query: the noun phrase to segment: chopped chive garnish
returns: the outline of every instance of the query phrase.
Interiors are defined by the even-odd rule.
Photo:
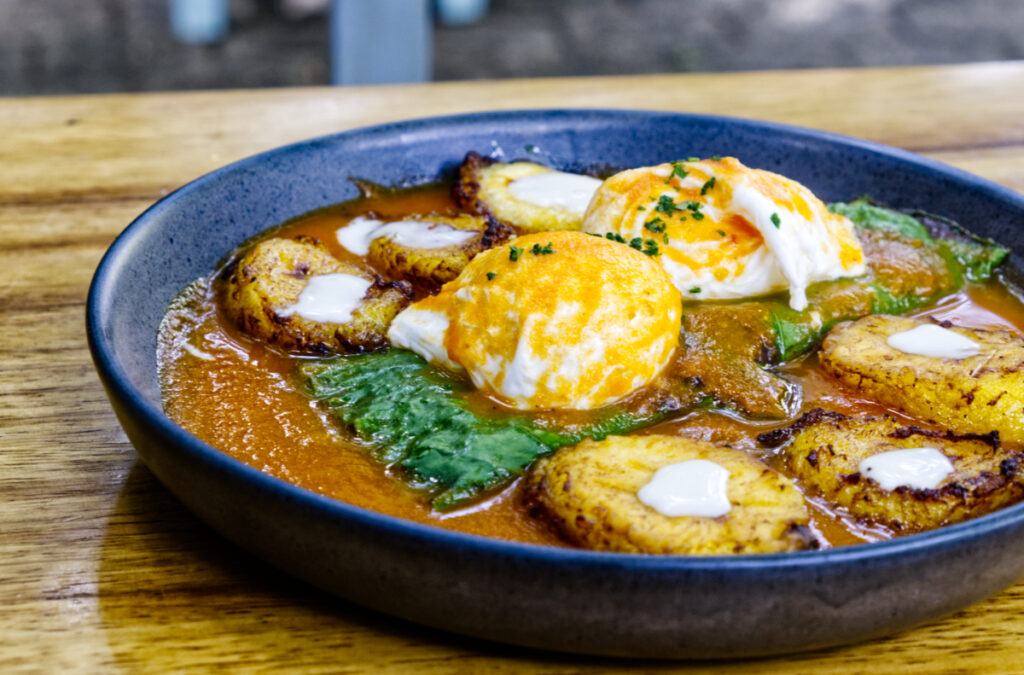
[[[554,250],[552,246],[552,242],[549,243],[543,247],[538,244],[534,244],[530,251],[532,253],[535,255],[543,255],[550,254],[554,252]]]
[[[488,280],[492,280],[497,276],[496,273],[492,272],[488,272],[487,271],[486,276]]]
[[[518,261],[519,257],[524,249],[513,245],[510,245],[509,259],[514,262]]]
[[[702,186],[700,191],[700,195],[703,196],[714,187],[716,179],[713,175]]]
[[[691,287],[688,292],[692,294],[700,293],[702,288],[698,287]]]
[[[725,237],[726,236],[726,232],[724,230],[718,229],[717,232],[721,237]]]
[[[676,204],[670,195],[661,195],[658,200],[658,204],[655,208],[656,211],[671,215],[676,212],[684,209]]]
[[[700,161],[700,157],[694,156],[689,156],[686,161],[692,162],[696,162]]]
[[[643,242],[641,237],[635,237],[629,241],[629,246],[637,250],[642,250],[642,244]]]
[[[781,226],[781,220],[777,212],[773,212],[770,217],[771,221],[777,230]]]
[[[644,223],[644,228],[654,233],[663,233],[666,229],[666,223],[659,217],[655,217],[655,218]]]
[[[635,208],[637,208],[637,210],[642,211],[646,210],[646,206],[645,208],[643,205],[639,205]]]
[[[644,242],[644,247],[642,252],[649,256],[656,256],[660,254],[659,248],[657,242],[652,239],[646,239]]]
[[[666,179],[664,183],[670,183],[673,178],[677,177],[681,180],[685,178],[688,174],[688,172],[680,162],[672,162],[672,171]]]

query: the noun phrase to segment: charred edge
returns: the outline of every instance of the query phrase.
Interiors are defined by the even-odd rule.
[[[763,447],[776,447],[790,440],[801,430],[827,420],[842,422],[849,418],[841,413],[820,408],[816,408],[806,413],[795,422],[789,426],[778,429],[758,435],[757,440]]]
[[[511,238],[514,233],[510,227],[499,221],[491,213],[486,213],[482,216],[485,218],[487,225],[481,240],[481,244],[484,249],[492,248],[494,245],[506,242]]]
[[[986,434],[957,434],[949,430],[943,431],[931,430],[912,425],[897,428],[888,435],[896,439],[904,439],[914,436],[920,436],[945,440],[953,442],[974,441],[985,443],[997,451],[1000,446],[1000,440],[998,431],[993,431]]]
[[[477,173],[482,169],[494,163],[492,159],[482,156],[475,152],[471,151],[466,156],[459,168],[457,180],[452,187],[452,196],[457,205],[468,212],[480,215],[490,215],[486,208],[477,198],[480,188]]]
[[[1024,465],[1024,453],[1018,453],[1012,457],[1005,459],[1001,462],[999,467],[1000,473],[1005,479],[1010,480],[1017,476],[1021,471],[1021,466]]]
[[[892,490],[892,493],[906,500],[910,500],[921,503],[936,503],[954,501],[965,503],[968,497],[975,491],[958,482],[954,482],[936,489],[920,489],[901,485]],[[993,491],[989,489],[985,493]]]
[[[383,282],[378,276],[378,282],[383,284],[385,291],[382,291],[381,295],[388,289],[394,289],[401,294],[405,301],[412,302],[414,298],[414,291],[413,286],[410,282],[403,280],[398,280],[387,282]]]

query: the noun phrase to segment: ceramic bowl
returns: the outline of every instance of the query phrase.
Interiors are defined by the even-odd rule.
[[[692,156],[734,155],[750,166],[776,171],[802,182],[827,201],[869,195],[892,205],[919,207],[955,219],[976,232],[1016,247],[1024,212],[1024,198],[992,183],[906,152],[832,134],[766,123],[708,116],[632,111],[553,110],[475,114],[389,124],[307,141],[248,158],[196,180],[156,203],[118,236],[96,272],[88,300],[88,335],[95,364],[121,424],[146,465],[187,507],[229,539],[280,568],[355,603],[430,626],[506,643],[582,653],[642,657],[731,657],[765,655],[846,643],[891,633],[952,612],[1016,582],[1024,571],[1024,504],[970,522],[891,541],[823,551],[728,557],[651,556],[594,552],[506,542],[432,528],[350,506],[290,485],[228,457],[179,428],[162,411],[155,358],[157,327],[170,300],[192,280],[210,273],[224,255],[245,239],[290,218],[358,195],[350,176],[386,185],[414,185],[450,176],[468,150],[511,159],[526,158],[567,169],[647,165]],[[1014,278],[1021,259],[1014,254],[1007,266]]]

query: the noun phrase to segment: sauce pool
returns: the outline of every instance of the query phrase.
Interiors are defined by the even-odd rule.
[[[201,280],[189,288],[171,308],[162,325],[158,342],[158,358],[165,410],[181,426],[210,445],[259,470],[319,494],[388,515],[466,533],[539,544],[567,546],[545,523],[531,517],[520,505],[520,481],[470,507],[447,513],[434,512],[421,496],[387,474],[388,470],[346,435],[338,422],[297,388],[293,377],[298,357],[283,354],[245,336],[218,312],[210,282]],[[398,220],[411,213],[456,214],[444,185],[370,197],[310,214],[276,229],[275,235],[290,237],[301,234],[318,237],[338,259],[366,263],[339,243],[334,233],[356,216]],[[1004,287],[994,282],[950,296],[921,314],[967,326],[1008,328],[1020,332],[1024,325],[1024,306]],[[721,414],[703,411],[638,432],[675,434],[733,445],[772,462],[772,451],[759,448],[755,436],[785,424],[753,424]],[[781,369],[803,389],[803,411],[823,406],[845,414],[898,414],[859,397],[819,370],[816,357],[812,355]],[[894,535],[884,528],[858,522],[812,495],[806,495],[814,529],[829,547],[882,540]]]

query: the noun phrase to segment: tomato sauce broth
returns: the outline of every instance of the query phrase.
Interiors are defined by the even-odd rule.
[[[453,530],[516,541],[567,546],[544,522],[532,518],[520,504],[520,481],[469,507],[445,514],[432,510],[425,499],[402,483],[345,433],[338,422],[297,388],[294,374],[299,357],[282,353],[244,335],[218,312],[212,280],[203,280],[190,287],[169,312],[161,328],[157,354],[166,413],[181,426],[205,442],[252,467],[316,493],[380,513]],[[338,244],[334,232],[357,215],[374,215],[383,219],[397,219],[413,214],[456,214],[445,186],[433,186],[376,195],[309,214],[274,230],[278,236],[310,235],[320,239],[337,258],[366,264]],[[1006,287],[994,282],[952,295],[919,314],[974,327],[1001,327],[1024,333],[1024,306]],[[756,436],[785,424],[756,424],[716,412],[701,411],[653,426],[639,433],[668,433],[733,445],[773,462],[773,452],[759,447]],[[821,370],[814,354],[781,369],[803,389],[801,413],[820,406],[850,415],[886,413],[900,417],[899,413],[862,399]],[[813,526],[828,547],[882,540],[894,536],[887,528],[861,523],[812,495],[806,495]]]

